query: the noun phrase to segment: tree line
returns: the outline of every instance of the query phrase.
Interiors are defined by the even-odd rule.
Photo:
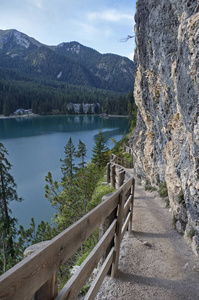
[[[32,109],[33,113],[40,114],[66,114],[75,113],[75,111],[67,108],[69,103],[74,103],[79,104],[85,103],[94,104],[96,111],[89,111],[88,113],[103,113],[124,115],[128,115],[128,106],[129,100],[132,104],[134,101],[133,96],[133,92],[129,92],[128,94],[121,94],[116,92],[105,90],[61,83],[52,81],[53,82],[49,82],[41,81],[43,82],[32,81],[4,80],[0,80],[0,114],[7,116],[14,113],[18,108],[27,109]]]

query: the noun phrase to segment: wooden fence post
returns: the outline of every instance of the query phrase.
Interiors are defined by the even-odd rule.
[[[135,185],[135,180],[133,177],[132,181],[131,196],[132,194],[131,198],[132,196],[130,208],[131,212],[130,226],[129,227],[130,233],[132,230],[133,216],[134,201],[134,197]]]
[[[105,233],[116,217],[117,211],[117,206],[111,213],[100,226],[99,229],[99,241]],[[98,264],[98,270],[101,267],[108,255],[111,249],[114,245],[114,238],[113,238],[106,250],[104,254],[101,258]],[[103,196],[102,198],[102,202],[108,199],[113,193],[109,193],[109,194]],[[108,274],[110,274],[111,267],[110,270],[109,269]]]
[[[57,272],[55,272],[44,285],[40,287],[40,288],[31,299],[32,300],[52,300],[56,297],[58,293],[57,276]],[[46,241],[39,243],[29,246],[24,252],[24,257],[26,257],[37,251],[42,247],[49,243],[51,241]]]
[[[115,165],[112,165],[111,168],[111,185],[114,189],[115,187],[116,182],[115,173]]]
[[[124,192],[121,192],[119,195],[118,215],[117,225],[116,229],[115,244],[115,248],[113,262],[112,264],[111,277],[116,277],[116,276],[118,269],[119,257],[120,251],[121,235],[123,218],[124,206],[125,196]]]
[[[118,185],[120,188],[123,184],[125,179],[125,171],[123,168],[119,173],[119,180]]]
[[[110,175],[111,167],[111,163],[109,163],[111,162],[107,163],[107,184],[111,183],[110,182]]]

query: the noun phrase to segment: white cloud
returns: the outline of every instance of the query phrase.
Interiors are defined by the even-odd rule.
[[[80,36],[84,36],[89,37],[91,38],[97,36],[95,35],[99,34],[99,30],[94,26],[91,24],[80,22],[77,21],[76,23],[78,26],[77,34]]]
[[[42,9],[43,9],[42,1],[40,0],[34,0],[34,3],[37,8]]]
[[[1,28],[9,29],[14,28],[31,36],[43,43],[48,44],[58,44],[58,43],[76,40],[85,45],[93,48],[102,53],[110,52],[127,56],[133,50],[134,46],[133,39],[126,44],[117,42],[128,34],[133,35],[132,31],[134,24],[134,14],[135,0],[116,0],[113,2],[109,0],[101,0],[100,2],[91,0],[81,1],[83,0],[30,0],[8,0],[4,1],[2,0],[0,12],[0,22]]]
[[[91,12],[87,14],[87,16],[90,21],[94,21],[103,20],[105,21],[117,23],[118,22],[127,23],[132,22],[133,24],[134,20],[133,14],[130,14],[122,13],[114,9],[109,9],[111,10],[106,10],[99,12]]]

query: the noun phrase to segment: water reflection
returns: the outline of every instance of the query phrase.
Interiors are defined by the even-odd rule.
[[[34,117],[20,118],[0,119],[0,138],[5,139],[23,137],[33,136],[47,134],[55,132],[73,132],[81,130],[93,130],[101,128],[113,128],[118,127],[118,117],[111,117],[108,119],[104,119],[97,116],[89,116],[84,116],[36,116]],[[124,125],[128,132],[127,118],[119,118],[120,127],[124,127]]]

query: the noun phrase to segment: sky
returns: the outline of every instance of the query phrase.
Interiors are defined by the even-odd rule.
[[[57,45],[64,42],[76,41],[86,46],[94,49],[101,53],[113,53],[133,59],[133,55],[135,47],[134,37],[126,42],[121,42],[122,39],[129,35],[134,36],[134,17],[136,6],[136,0],[47,0],[0,0],[0,29],[15,29],[28,35],[34,38],[40,42],[47,45]]]

